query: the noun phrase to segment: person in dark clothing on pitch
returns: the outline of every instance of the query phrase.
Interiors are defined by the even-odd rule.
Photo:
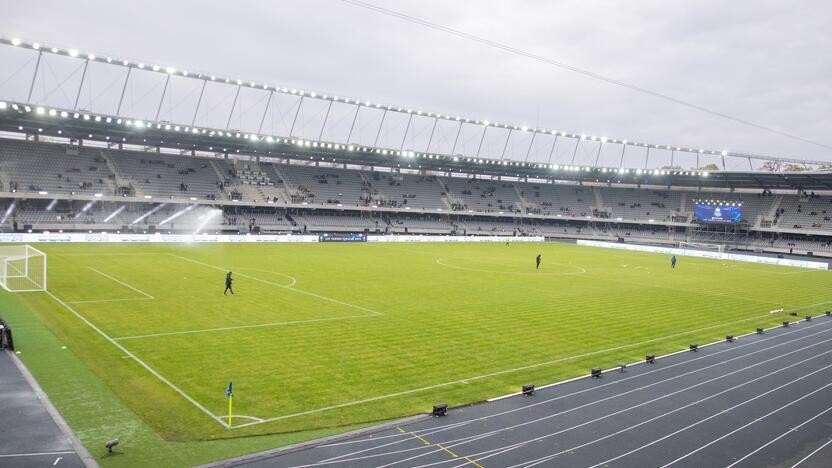
[[[541,263],[542,255],[540,254],[538,254],[536,258],[536,269],[539,269],[539,267]]]
[[[235,294],[232,288],[232,272],[229,271],[226,276],[225,283],[226,289],[225,287],[224,295],[226,295],[228,291],[231,291],[232,295],[236,295]]]

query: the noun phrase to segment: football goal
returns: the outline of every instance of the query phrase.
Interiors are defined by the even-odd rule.
[[[702,250],[722,253],[725,249],[725,246],[721,244],[695,243],[696,242],[686,242],[682,241],[684,242],[679,242],[679,248],[684,249],[698,250]]]
[[[45,291],[47,284],[47,258],[46,254],[29,245],[9,245],[0,247],[0,284],[6,291],[15,292]]]

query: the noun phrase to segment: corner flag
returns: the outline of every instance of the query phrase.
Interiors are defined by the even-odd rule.
[[[226,396],[228,399],[229,404],[228,417],[228,426],[230,429],[232,422],[232,412],[233,392],[232,383],[230,380],[226,392]]]

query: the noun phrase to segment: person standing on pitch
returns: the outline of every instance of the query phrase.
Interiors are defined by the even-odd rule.
[[[235,294],[232,288],[232,272],[230,271],[226,274],[225,283],[226,289],[225,287],[224,295],[226,295],[228,291],[231,291],[232,295],[236,295]]]
[[[674,269],[675,269],[675,267],[677,260],[674,254],[671,258],[671,268]]]
[[[541,263],[542,255],[540,254],[538,254],[536,258],[536,269],[539,269],[539,267]]]

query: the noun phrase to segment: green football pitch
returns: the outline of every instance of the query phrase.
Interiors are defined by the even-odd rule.
[[[690,342],[703,343],[780,323],[789,317],[769,311],[781,308],[804,315],[819,313],[832,303],[828,293],[829,272],[685,257],[671,270],[669,256],[558,244],[334,244],[107,245],[103,244],[38,245],[48,256],[49,293],[19,293],[21,302],[139,417],[166,440],[194,441],[347,426],[426,412],[433,403],[466,404],[517,391],[526,383],[541,385],[588,373],[591,367],[608,367],[686,348]],[[234,417],[228,429],[226,389],[229,380],[234,382]],[[235,296],[223,296],[225,271],[233,271]],[[539,271],[534,264],[536,254],[543,254]],[[26,328],[16,331],[25,340]]]

